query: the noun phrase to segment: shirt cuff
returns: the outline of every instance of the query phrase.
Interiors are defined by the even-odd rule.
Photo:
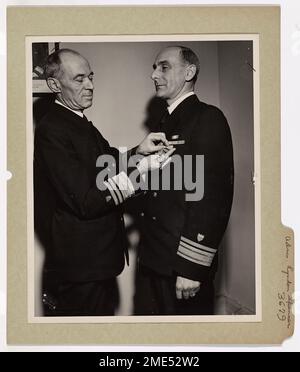
[[[122,172],[104,182],[110,193],[116,205],[122,204],[125,200],[131,197],[135,192],[134,186],[129,178],[126,174],[126,173],[122,171]]]

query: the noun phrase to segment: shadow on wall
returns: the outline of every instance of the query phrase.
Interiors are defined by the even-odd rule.
[[[215,315],[233,315],[228,313],[227,304],[226,300],[228,296],[227,289],[228,265],[226,251],[229,246],[230,242],[228,235],[228,225],[224,236],[219,248],[218,254],[220,259],[218,260],[219,264],[218,270],[216,274],[215,283],[216,294],[215,303]]]
[[[126,234],[129,250],[137,250],[135,257],[138,257],[139,242],[141,230],[141,222],[140,215],[142,211],[142,200],[143,196],[139,196],[132,199],[125,203],[124,208],[125,214],[129,216],[131,221],[130,225],[126,226]],[[163,100],[155,96],[151,98],[146,106],[146,112],[145,119],[143,123],[144,128],[148,133],[153,132],[157,132],[160,120],[167,106],[164,100]],[[134,232],[137,232],[138,239],[137,243],[133,246],[131,246],[128,237],[128,236]],[[133,263],[133,265],[136,269],[133,273],[134,293],[136,288],[137,280],[137,262]],[[134,297],[132,300],[134,305]]]
[[[35,126],[39,123],[42,118],[46,113],[49,109],[50,104],[51,105],[55,103],[54,102],[55,98],[53,94],[45,94],[38,97],[34,97],[33,106],[33,122]]]
[[[148,132],[154,132],[158,131],[158,126],[162,116],[167,106],[166,102],[160,98],[156,97],[152,97],[149,101],[146,107],[146,118],[143,124],[145,128]]]

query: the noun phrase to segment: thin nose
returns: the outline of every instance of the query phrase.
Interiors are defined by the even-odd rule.
[[[94,88],[94,85],[92,81],[92,79],[91,81],[88,77],[86,80],[85,88],[91,90],[95,89]]]
[[[151,75],[151,79],[155,81],[157,78],[158,80],[158,75],[157,70],[156,68]]]

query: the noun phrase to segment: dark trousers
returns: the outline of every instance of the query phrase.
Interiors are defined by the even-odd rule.
[[[134,311],[135,315],[214,315],[214,285],[212,281],[202,283],[199,291],[194,298],[178,300],[176,297],[176,282],[177,276],[175,275],[171,277],[161,275],[143,266],[139,266],[136,279],[135,307]]]
[[[73,282],[66,282],[53,284],[50,286],[45,285],[45,289],[43,292],[42,298],[44,311],[44,316],[113,316],[118,303],[118,289],[115,277],[114,279],[81,283]]]

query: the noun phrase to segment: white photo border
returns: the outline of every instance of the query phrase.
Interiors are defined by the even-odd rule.
[[[26,109],[27,179],[27,278],[28,301],[27,307],[29,323],[103,323],[107,324],[146,323],[253,323],[262,322],[262,294],[261,231],[261,180],[260,131],[260,70],[259,47],[259,34],[217,34],[177,35],[121,35],[89,36],[27,36],[25,41],[26,45]],[[47,317],[35,316],[34,311],[34,237],[33,186],[33,137],[32,124],[33,120],[32,99],[32,44],[40,42],[74,42],[78,43],[95,42],[165,42],[182,41],[253,41],[253,67],[256,71],[253,75],[253,81],[254,133],[254,167],[255,189],[255,273],[256,281],[255,285],[256,307],[255,315],[233,315],[193,316],[132,316],[94,317]]]

